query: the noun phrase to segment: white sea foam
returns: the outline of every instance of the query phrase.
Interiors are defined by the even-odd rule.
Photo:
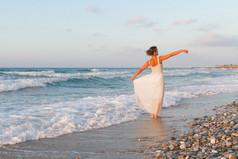
[[[209,74],[210,72],[206,70],[198,69],[174,69],[172,70],[164,70],[163,72],[165,77],[166,76],[187,76],[193,74]]]
[[[117,96],[91,97],[76,100],[37,106],[32,104],[32,109],[29,109],[22,111],[7,114],[1,123],[0,142],[0,146],[7,144],[13,144],[29,140],[36,140],[40,138],[50,138],[58,136],[64,134],[71,133],[76,131],[79,132],[92,129],[105,127],[116,124],[137,119],[140,113],[137,108],[135,103],[135,99],[134,95],[121,95]],[[14,124],[9,127],[6,126],[10,123],[14,123]]]
[[[98,69],[94,68],[96,69],[94,69],[89,70],[93,72],[106,71],[106,69]]]
[[[199,79],[194,79],[191,81],[200,82],[207,82],[201,85],[197,83],[193,84],[194,85],[189,85],[177,87],[172,90],[168,91],[165,91],[164,102],[164,107],[169,107],[169,106],[178,104],[179,102],[180,101],[185,98],[192,98],[202,96],[207,96],[221,93],[225,93],[238,91],[238,77],[236,76],[227,76],[223,77],[207,77]]]
[[[53,78],[49,79],[51,78],[39,78],[41,79],[37,78],[32,78],[30,79],[24,79],[8,80],[1,80],[0,83],[0,92],[9,91],[14,91],[25,88],[32,87],[45,87],[47,84],[52,83],[57,81],[61,81],[66,79]]]
[[[27,76],[49,76],[55,73],[53,70],[49,70],[45,71],[36,71],[22,72],[15,72],[17,71],[9,72],[11,71],[7,72],[3,72],[1,73],[10,74],[16,75]]]
[[[108,78],[122,77],[126,77],[131,72],[127,71],[113,71],[109,72],[105,71],[101,71],[100,69],[92,69],[91,72],[86,72],[68,73],[54,73],[56,72],[52,70],[44,71],[36,71],[20,72],[16,71],[8,72],[0,72],[2,73],[16,75],[25,76],[42,77],[60,78],[87,78],[85,79],[92,77],[97,77],[109,79]]]

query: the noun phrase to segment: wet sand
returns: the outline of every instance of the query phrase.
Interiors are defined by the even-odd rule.
[[[0,157],[5,159],[20,158],[35,159],[37,158],[46,159],[50,158],[55,159],[74,159],[77,157],[85,159],[96,159],[98,158],[109,159],[115,158],[119,159],[126,158],[130,159],[147,158],[151,158],[151,148],[155,145],[159,145],[172,136],[170,135],[177,131],[185,131],[189,128],[188,124],[195,118],[200,118],[206,115],[212,115],[215,113],[213,109],[219,106],[231,103],[233,101],[238,99],[238,92],[222,94],[207,96],[190,99],[186,99],[181,102],[181,104],[174,107],[167,108],[163,108],[161,117],[157,119],[150,119],[150,114],[144,114],[137,120],[116,125],[105,128],[97,129],[78,133],[74,133],[60,136],[60,137],[49,139],[42,139],[35,141],[29,141],[13,145],[7,145],[0,148]]]

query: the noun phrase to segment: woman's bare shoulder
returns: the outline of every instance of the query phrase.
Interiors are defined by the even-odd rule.
[[[162,57],[160,56],[158,57],[157,57],[160,64],[162,64]]]

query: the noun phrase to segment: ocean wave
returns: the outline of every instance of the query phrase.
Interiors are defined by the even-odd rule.
[[[87,78],[95,76],[98,77],[107,79],[109,78],[120,77],[124,76],[125,77],[129,75],[131,73],[128,71],[119,71],[113,72],[102,71],[99,69],[91,69],[91,71],[90,72],[86,72],[82,73],[83,72],[71,73],[57,73],[53,70],[41,71],[34,71],[20,72],[16,71],[10,72],[2,72],[0,73],[15,75],[24,76],[41,77],[61,78]]]
[[[11,71],[5,72],[1,72],[1,73],[14,75],[27,76],[35,76],[33,77],[38,76],[50,76],[55,73],[53,70],[48,70],[46,71],[36,71],[22,72],[13,71],[12,73]]]
[[[4,80],[0,81],[0,92],[10,91],[14,91],[25,88],[34,87],[46,87],[48,83],[49,84],[52,84],[53,82],[62,81],[66,79],[52,78],[53,79],[47,78],[37,78],[33,79],[33,78],[31,79],[24,79],[8,80]]]
[[[111,96],[89,97],[84,98],[72,101],[66,101],[58,103],[54,103],[46,105],[35,106],[31,106],[32,109],[16,112],[15,110],[13,114],[9,113],[7,118],[3,119],[1,123],[0,142],[0,146],[7,144],[13,144],[30,140],[37,140],[41,138],[50,138],[74,132],[79,132],[88,130],[93,129],[106,127],[124,122],[133,120],[137,119],[141,112],[137,110],[139,109],[135,106],[135,99],[134,95],[121,95],[117,96]],[[14,125],[8,126],[3,126],[10,123],[14,123]]]
[[[4,76],[0,76],[0,92],[9,91],[16,91],[20,89],[32,87],[46,87],[48,83],[49,84],[61,82],[75,82],[73,83],[81,82],[85,82],[85,85],[95,81],[97,84],[100,79],[102,83],[106,80],[115,79],[120,80],[126,77],[130,76],[128,71],[108,72],[100,72],[94,71],[96,72],[80,73],[81,72],[75,73],[56,73],[52,70],[48,70],[46,71],[42,71],[22,72],[3,72],[3,73],[12,75],[25,76],[23,77],[16,77],[19,79],[11,79],[11,77],[5,78]],[[38,78],[33,78],[36,77]]]
[[[100,69],[94,68],[96,69],[90,69],[90,71],[95,72],[103,71],[107,71],[107,69]]]
[[[238,91],[238,77],[236,76],[226,76],[222,77],[206,77],[199,79],[194,79],[190,81],[194,81],[196,82],[192,85],[178,86],[174,88],[175,89],[169,91],[165,91],[164,102],[164,107],[169,107],[169,106],[178,104],[182,99],[189,98],[193,98],[201,96],[207,96],[222,93],[226,93]],[[203,84],[198,83],[203,81]]]
[[[206,77],[195,79],[190,80],[195,83],[203,83],[209,87],[213,86],[218,87],[217,89],[221,88],[219,87],[224,87],[224,88],[226,87],[230,89],[231,88],[238,91],[238,76],[230,75],[226,76],[212,77]]]
[[[206,70],[199,70],[195,69],[197,70],[189,69],[190,70],[186,69],[181,69],[183,70],[179,69],[176,69],[172,70],[164,70],[163,73],[164,71],[164,76],[175,77],[179,77],[179,76],[183,77],[187,76],[200,75],[206,75],[211,73],[210,71]]]

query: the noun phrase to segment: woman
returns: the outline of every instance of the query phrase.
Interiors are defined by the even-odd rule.
[[[133,81],[134,85],[134,89],[138,105],[147,112],[151,114],[151,118],[156,118],[161,114],[161,110],[163,101],[164,91],[164,83],[162,67],[162,61],[163,61],[171,57],[183,52],[188,53],[188,50],[180,50],[169,54],[164,56],[161,56],[157,57],[158,55],[158,51],[156,46],[152,46],[149,50],[146,51],[147,55],[152,56],[150,60],[145,63],[136,73],[131,79]],[[152,72],[152,73],[141,77],[134,80],[134,78],[150,65]]]

